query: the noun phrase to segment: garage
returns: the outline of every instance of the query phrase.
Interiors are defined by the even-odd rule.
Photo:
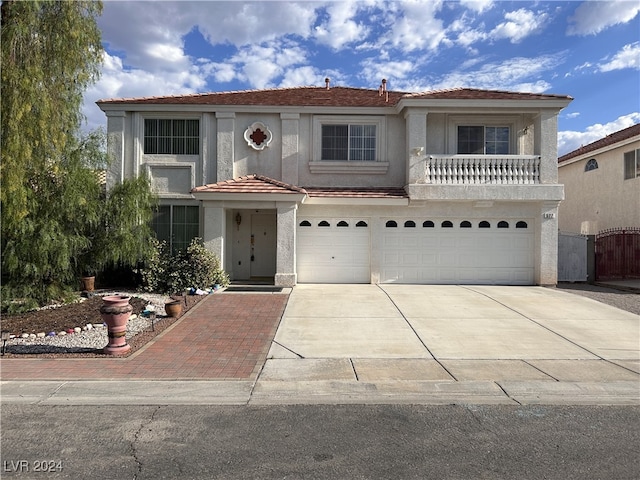
[[[384,221],[381,249],[382,253],[380,283],[445,284],[484,284],[529,285],[534,283],[534,235],[530,220],[512,220],[418,219],[389,219]]]
[[[297,274],[298,282],[305,283],[371,283],[370,266],[370,229],[368,219],[356,218],[299,218],[297,230]]]

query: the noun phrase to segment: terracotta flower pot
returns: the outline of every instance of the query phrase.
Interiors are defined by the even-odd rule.
[[[95,289],[95,276],[89,276],[85,277],[81,277],[82,286],[82,290],[85,291],[94,291]]]
[[[126,335],[127,323],[133,309],[129,303],[130,297],[122,295],[108,296],[103,297],[103,304],[100,309],[101,314],[103,321],[107,324],[109,341],[108,345],[103,350],[104,353],[112,355],[121,355],[129,352],[131,348],[126,341]]]
[[[166,302],[165,305],[165,311],[168,316],[178,318],[182,312],[182,302],[178,300],[171,300],[173,301]]]

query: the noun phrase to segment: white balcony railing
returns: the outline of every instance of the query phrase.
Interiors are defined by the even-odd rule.
[[[503,184],[512,185],[539,184],[540,156],[533,155],[430,155],[426,157],[425,182],[433,184]]]

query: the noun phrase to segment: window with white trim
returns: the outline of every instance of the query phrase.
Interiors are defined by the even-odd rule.
[[[636,149],[636,150],[624,153],[624,180],[640,177],[640,149]]]
[[[144,121],[144,154],[194,155],[199,155],[200,135],[199,119],[174,119],[146,118]]]
[[[386,174],[389,167],[389,163],[386,158],[386,117],[382,115],[313,115],[313,126],[312,157],[309,163],[311,173],[348,174]]]
[[[462,154],[497,155],[510,153],[510,126],[469,126],[459,125],[457,132],[457,153]]]
[[[322,147],[321,160],[338,161],[376,161],[376,125],[368,124],[332,124],[330,125],[322,125]]]

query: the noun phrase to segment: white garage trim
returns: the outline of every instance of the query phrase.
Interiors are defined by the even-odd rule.
[[[370,283],[371,279],[370,268],[370,233],[369,218],[335,218],[313,217],[298,217],[297,236],[297,277],[299,283]]]

